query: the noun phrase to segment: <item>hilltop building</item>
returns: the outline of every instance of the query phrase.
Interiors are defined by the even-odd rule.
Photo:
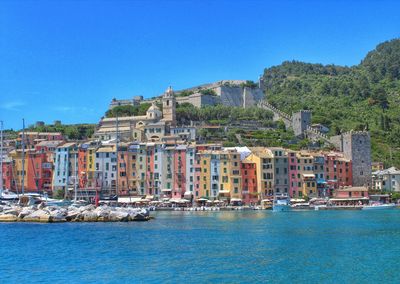
[[[176,103],[180,104],[185,103],[189,103],[197,107],[220,104],[227,106],[239,107],[243,107],[245,108],[255,106],[262,100],[264,99],[264,93],[261,87],[262,84],[250,84],[249,81],[241,80],[223,80],[213,83],[205,84],[175,92],[176,99]],[[118,100],[114,98],[110,103],[109,110],[117,106],[132,105],[132,106],[139,105],[146,102],[155,102],[164,101],[164,94],[158,98],[148,100],[143,98],[143,96],[136,96],[131,99],[124,99]]]
[[[94,138],[103,141],[116,139],[117,129],[121,140],[142,142],[143,141],[160,141],[165,136],[170,136],[171,132],[178,134],[174,130],[176,123],[176,99],[173,91],[171,87],[169,87],[162,97],[163,110],[161,111],[154,101],[151,106],[150,106],[145,115],[114,118],[102,118],[98,128],[94,135]]]

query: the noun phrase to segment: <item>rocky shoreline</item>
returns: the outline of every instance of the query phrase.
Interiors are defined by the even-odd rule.
[[[146,221],[150,220],[149,211],[145,209],[125,207],[112,207],[104,205],[97,207],[90,205],[80,207],[70,206],[66,207],[46,206],[43,204],[23,207],[18,205],[11,204],[9,205],[0,205],[0,222],[28,222],[51,223],[74,222],[119,222],[142,221]]]

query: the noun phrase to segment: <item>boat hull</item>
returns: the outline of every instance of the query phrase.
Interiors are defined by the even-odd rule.
[[[290,205],[281,204],[280,204],[273,205],[273,209],[272,207],[273,212],[282,212],[291,211],[292,209]]]
[[[396,204],[381,204],[383,205],[367,206],[362,207],[362,210],[385,210],[392,209],[396,208]]]

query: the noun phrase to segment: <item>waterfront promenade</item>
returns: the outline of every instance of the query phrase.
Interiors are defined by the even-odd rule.
[[[145,223],[74,223],[54,224],[0,223],[0,255],[0,271],[2,283],[34,282],[49,283],[59,282],[80,283],[211,283],[265,282],[276,283],[373,283],[379,282],[399,283],[400,276],[392,264],[400,261],[398,237],[400,233],[400,210],[385,211],[312,211],[275,214],[271,211],[187,212],[154,212],[155,219]]]

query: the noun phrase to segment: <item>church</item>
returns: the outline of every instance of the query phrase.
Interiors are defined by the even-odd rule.
[[[176,127],[176,100],[173,89],[170,86],[161,97],[162,105],[162,112],[154,101],[147,111],[145,115],[114,118],[103,118],[100,120],[98,128],[94,135],[94,138],[102,141],[115,139],[118,130],[120,140],[125,141],[150,142],[161,141],[164,137],[173,136],[184,136],[176,138],[188,138],[185,140],[194,140],[193,133],[193,129],[188,129],[191,127]]]

